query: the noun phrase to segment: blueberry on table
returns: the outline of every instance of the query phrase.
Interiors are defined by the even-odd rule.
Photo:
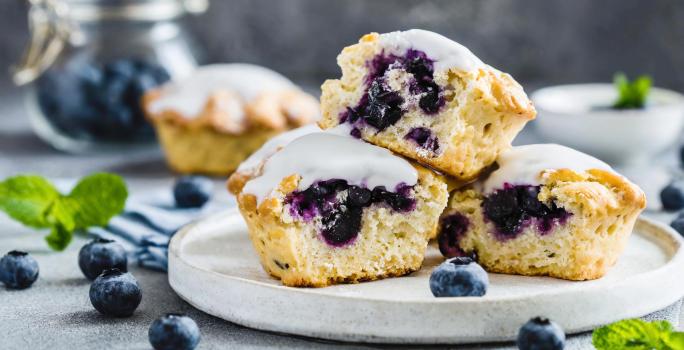
[[[118,243],[112,240],[97,238],[83,246],[79,252],[78,263],[81,270],[87,279],[93,280],[101,274],[104,270],[116,268],[123,272],[127,272],[127,257],[125,249]]]
[[[517,339],[517,345],[520,350],[562,350],[565,346],[565,333],[559,325],[545,318],[535,317],[522,326],[519,331]]]
[[[183,208],[197,208],[201,207],[210,199],[213,189],[213,183],[209,178],[201,176],[183,176],[176,181],[173,191],[175,200],[177,206]]]
[[[187,316],[180,314],[166,314],[166,315],[154,321],[151,325],[148,332],[149,341],[155,350],[192,350],[197,346],[200,340],[200,331],[194,320]]]
[[[672,211],[677,210],[684,208],[684,183],[680,181],[674,181],[668,185],[661,191],[660,196],[663,208],[668,211]]]
[[[485,295],[489,284],[488,276],[485,270],[470,257],[458,257],[447,260],[432,271],[429,281],[430,288],[434,297],[458,297],[481,296]]]
[[[37,280],[39,272],[39,267],[37,261],[31,256],[24,252],[13,250],[8,253],[0,259],[0,280],[7,288],[14,289],[24,289],[29,287]]]
[[[680,235],[684,236],[684,216],[681,215],[676,218],[670,223],[670,226],[677,231]]]
[[[90,288],[89,294],[90,300],[95,309],[104,315],[118,317],[126,317],[131,316],[141,302],[142,296],[142,292],[136,279],[129,273],[125,273],[115,268],[106,270],[99,276],[95,279]]]

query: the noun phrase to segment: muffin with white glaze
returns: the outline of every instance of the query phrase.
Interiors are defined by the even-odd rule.
[[[617,260],[624,249],[636,219],[645,206],[645,196],[641,189],[616,173],[606,164],[587,155],[563,146],[548,144],[540,144],[515,147],[503,153],[497,161],[498,168],[473,185],[454,191],[440,220],[440,227],[437,241],[441,252],[447,257],[468,255],[476,258],[481,265],[490,272],[527,275],[541,275],[573,280],[588,280],[602,277]]]
[[[338,64],[342,69],[342,79],[326,81],[322,87],[321,107],[323,115],[320,126],[326,129],[342,124],[351,125],[350,134],[423,163],[463,181],[473,180],[485,168],[490,165],[503,150],[509,148],[512,140],[528,121],[535,117],[536,112],[521,86],[510,76],[483,63],[467,48],[436,33],[416,29],[407,31],[382,34],[373,33],[363,36],[358,44],[346,47],[338,57]]]
[[[237,197],[240,210],[248,225],[250,237],[265,270],[288,286],[319,287],[337,283],[351,283],[407,274],[420,268],[429,238],[436,230],[439,216],[446,205],[448,195],[447,186],[443,178],[433,172],[393,154],[387,150],[350,137],[327,132],[317,132],[297,138],[264,160],[254,171],[242,172],[248,176],[233,176],[229,188]]]
[[[217,64],[200,67],[189,77],[183,80],[170,82],[157,89],[151,90],[144,96],[143,105],[149,119],[155,128],[170,167],[179,173],[198,173],[214,175],[227,175],[234,171],[238,165],[270,138],[286,130],[314,122],[319,116],[318,104],[313,97],[305,93],[282,75],[263,67],[247,64]]]

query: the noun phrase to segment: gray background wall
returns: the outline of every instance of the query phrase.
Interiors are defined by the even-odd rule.
[[[359,35],[372,31],[381,32],[416,27],[437,31],[466,45],[486,62],[512,74],[521,81],[533,85],[608,80],[617,69],[632,74],[644,73],[653,74],[657,85],[684,90],[684,1],[672,0],[394,0],[213,0],[211,11],[199,18],[187,19],[192,31],[207,50],[209,61],[245,61],[269,66],[294,78],[315,82],[339,75],[334,59],[341,48],[358,40]],[[0,81],[8,83],[7,67],[18,58],[27,39],[26,8],[23,0],[0,0]]]

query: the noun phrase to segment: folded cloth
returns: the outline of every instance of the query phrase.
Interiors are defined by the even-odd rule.
[[[143,200],[135,198],[129,198],[123,213],[116,217],[112,218],[107,226],[103,228],[92,228],[88,230],[90,235],[116,241],[124,246],[129,254],[129,258],[141,267],[159,271],[167,271],[168,261],[168,245],[171,238],[179,229],[192,221],[217,210],[223,206],[213,205],[209,203],[202,209],[188,209],[175,207],[170,199],[162,197],[147,197]]]

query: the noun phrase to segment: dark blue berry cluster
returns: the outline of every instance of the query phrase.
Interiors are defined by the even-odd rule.
[[[355,124],[362,121],[380,131],[397,122],[405,112],[402,108],[404,100],[397,91],[392,91],[385,81],[385,72],[396,69],[402,69],[414,76],[408,91],[417,96],[420,96],[418,105],[425,113],[432,114],[437,113],[445,102],[439,87],[434,81],[433,73],[434,73],[433,61],[428,58],[424,52],[415,50],[408,50],[406,54],[402,56],[380,54],[369,62],[370,72],[366,78],[367,90],[356,107],[349,108],[341,115],[341,122]]]
[[[403,212],[413,210],[415,206],[415,200],[409,196],[412,187],[400,184],[394,192],[387,191],[385,187],[379,186],[371,190],[363,187],[348,184],[346,180],[336,179],[317,182],[305,190],[293,192],[287,196],[285,202],[290,205],[291,216],[310,222],[316,216],[321,216],[321,235],[328,244],[335,246],[342,246],[353,242],[361,228],[362,209],[376,203],[384,203],[396,211]]]
[[[152,135],[152,128],[146,123],[141,105],[141,98],[146,91],[168,81],[170,77],[167,71],[158,64],[144,60],[130,59],[120,59],[100,67],[87,63],[69,65],[62,69],[49,70],[37,81],[37,93],[40,109],[55,127],[61,132],[71,137],[86,140],[94,139],[103,140],[132,140]]]
[[[562,208],[556,206],[555,203],[547,204],[538,200],[540,186],[520,185],[505,184],[504,188],[496,191],[484,198],[482,205],[485,218],[495,224],[499,238],[504,239],[514,238],[529,224],[536,223],[538,231],[542,234],[550,232],[556,224],[564,222],[571,214]]]

